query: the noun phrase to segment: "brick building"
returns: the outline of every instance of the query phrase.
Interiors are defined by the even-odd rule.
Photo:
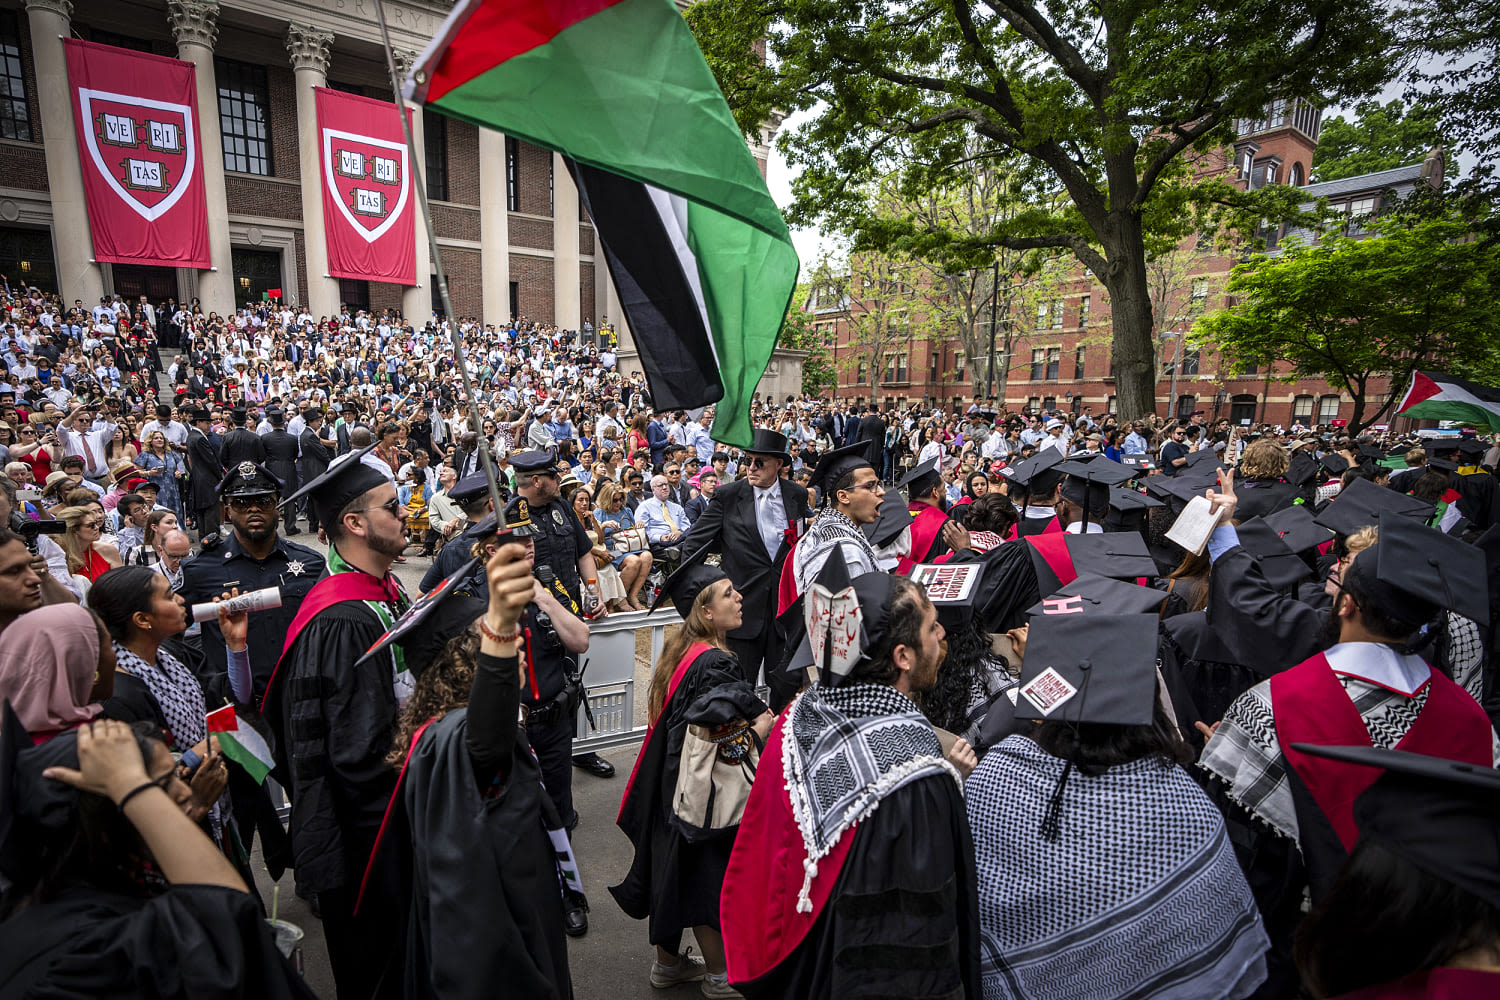
[[[341,302],[368,308],[401,307],[407,316],[425,318],[434,311],[435,287],[424,226],[416,225],[417,287],[327,277],[312,88],[326,86],[384,100],[393,98],[372,0],[0,0],[0,274],[90,303],[106,292],[200,301],[221,314],[275,286],[319,315],[333,314]],[[606,268],[596,259],[594,233],[559,157],[527,143],[420,110],[414,115],[417,149],[425,151],[424,176],[455,312],[499,322],[518,314],[571,329],[622,315]],[[212,268],[201,270],[93,262],[62,42],[68,36],[195,62]],[[439,28],[451,4],[440,0],[387,0],[385,10],[403,72]]]
[[[1236,375],[1217,351],[1188,349],[1184,336],[1200,313],[1221,307],[1235,252],[1192,236],[1170,258],[1152,263],[1152,296],[1158,334],[1158,412],[1165,416],[1203,410],[1209,417],[1281,423],[1328,423],[1352,415],[1352,400],[1322,379],[1275,381],[1276,366],[1248,365]],[[1009,357],[996,355],[996,384],[1005,370],[1003,404],[1013,411],[1025,407],[1103,413],[1115,410],[1109,301],[1103,287],[1077,265],[1022,315],[1011,315],[1009,322],[1020,325]],[[1310,204],[1320,197],[1350,216],[1350,233],[1360,233],[1362,218],[1377,213],[1387,200],[1405,196],[1418,184],[1442,184],[1443,154],[1436,150],[1422,163],[1328,183],[1307,184],[1321,121],[1320,111],[1308,105],[1276,102],[1260,120],[1240,120],[1236,145],[1209,155],[1198,166],[1203,171],[1231,174],[1240,185],[1290,184],[1304,189]],[[958,339],[912,337],[886,348],[881,359],[871,357],[849,332],[850,301],[829,290],[814,289],[805,307],[814,326],[823,330],[839,372],[838,397],[860,403],[872,398],[872,379],[878,379],[881,406],[919,401],[959,408],[975,399],[971,364]],[[1370,397],[1378,407],[1391,387],[1376,383]],[[1272,251],[1289,233],[1267,233]],[[981,326],[981,342],[987,339],[987,319]]]

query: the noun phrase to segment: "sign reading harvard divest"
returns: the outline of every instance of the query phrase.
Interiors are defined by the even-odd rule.
[[[198,127],[194,66],[190,62],[66,38],[65,49],[94,255],[97,261],[205,268],[211,267]]]
[[[414,199],[411,194],[410,167],[401,121],[393,104],[323,88],[315,88],[323,184],[324,219],[330,275],[340,278],[365,279],[415,286]]]

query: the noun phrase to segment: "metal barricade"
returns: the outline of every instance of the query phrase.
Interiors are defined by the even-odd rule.
[[[641,629],[650,629],[649,663],[654,664],[662,652],[665,627],[681,624],[681,619],[667,604],[655,612],[618,612],[590,623],[590,648],[584,656],[588,664],[583,677],[587,701],[594,714],[596,728],[590,729],[584,710],[580,709],[573,749],[575,753],[608,749],[642,739],[646,730],[644,723],[636,726],[636,651],[637,635]],[[645,676],[649,677],[650,667],[646,667]]]

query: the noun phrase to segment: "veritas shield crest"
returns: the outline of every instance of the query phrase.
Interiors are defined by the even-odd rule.
[[[147,221],[154,221],[171,209],[187,189],[196,168],[197,141],[193,131],[193,120],[189,106],[135,96],[88,89],[78,90],[85,126],[84,130],[91,161],[120,199]]]
[[[371,243],[383,236],[401,214],[407,200],[407,149],[403,144],[326,128],[322,130],[324,178],[346,220],[366,242]]]

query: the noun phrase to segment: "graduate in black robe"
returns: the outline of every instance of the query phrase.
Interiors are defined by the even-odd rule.
[[[178,777],[162,731],[149,724],[99,720],[35,746],[7,705],[0,738],[0,874],[10,883],[0,907],[0,997],[157,998],[172,1000],[221,1000],[225,998],[314,998],[313,994],[278,951],[258,903],[229,863],[180,808],[189,791]],[[50,766],[73,770],[68,783],[43,775]],[[99,764],[107,758],[114,780],[101,782]],[[81,788],[122,787],[129,791],[101,795]],[[79,739],[95,757],[80,764]]]
[[[669,595],[685,623],[678,639],[667,647],[655,667],[651,684],[653,706],[658,692],[664,697],[627,786],[617,822],[636,848],[632,864],[623,881],[609,890],[623,911],[634,919],[648,919],[648,939],[659,951],[652,973],[653,984],[669,984],[724,973],[718,938],[721,888],[736,834],[736,827],[691,837],[674,815],[672,806],[688,727],[713,699],[745,722],[757,725],[758,741],[770,730],[771,714],[744,679],[737,660],[727,649],[727,632],[738,625],[737,595],[722,570],[689,562],[672,574],[653,608]],[[706,970],[679,956],[682,929],[693,927],[707,964]]]

